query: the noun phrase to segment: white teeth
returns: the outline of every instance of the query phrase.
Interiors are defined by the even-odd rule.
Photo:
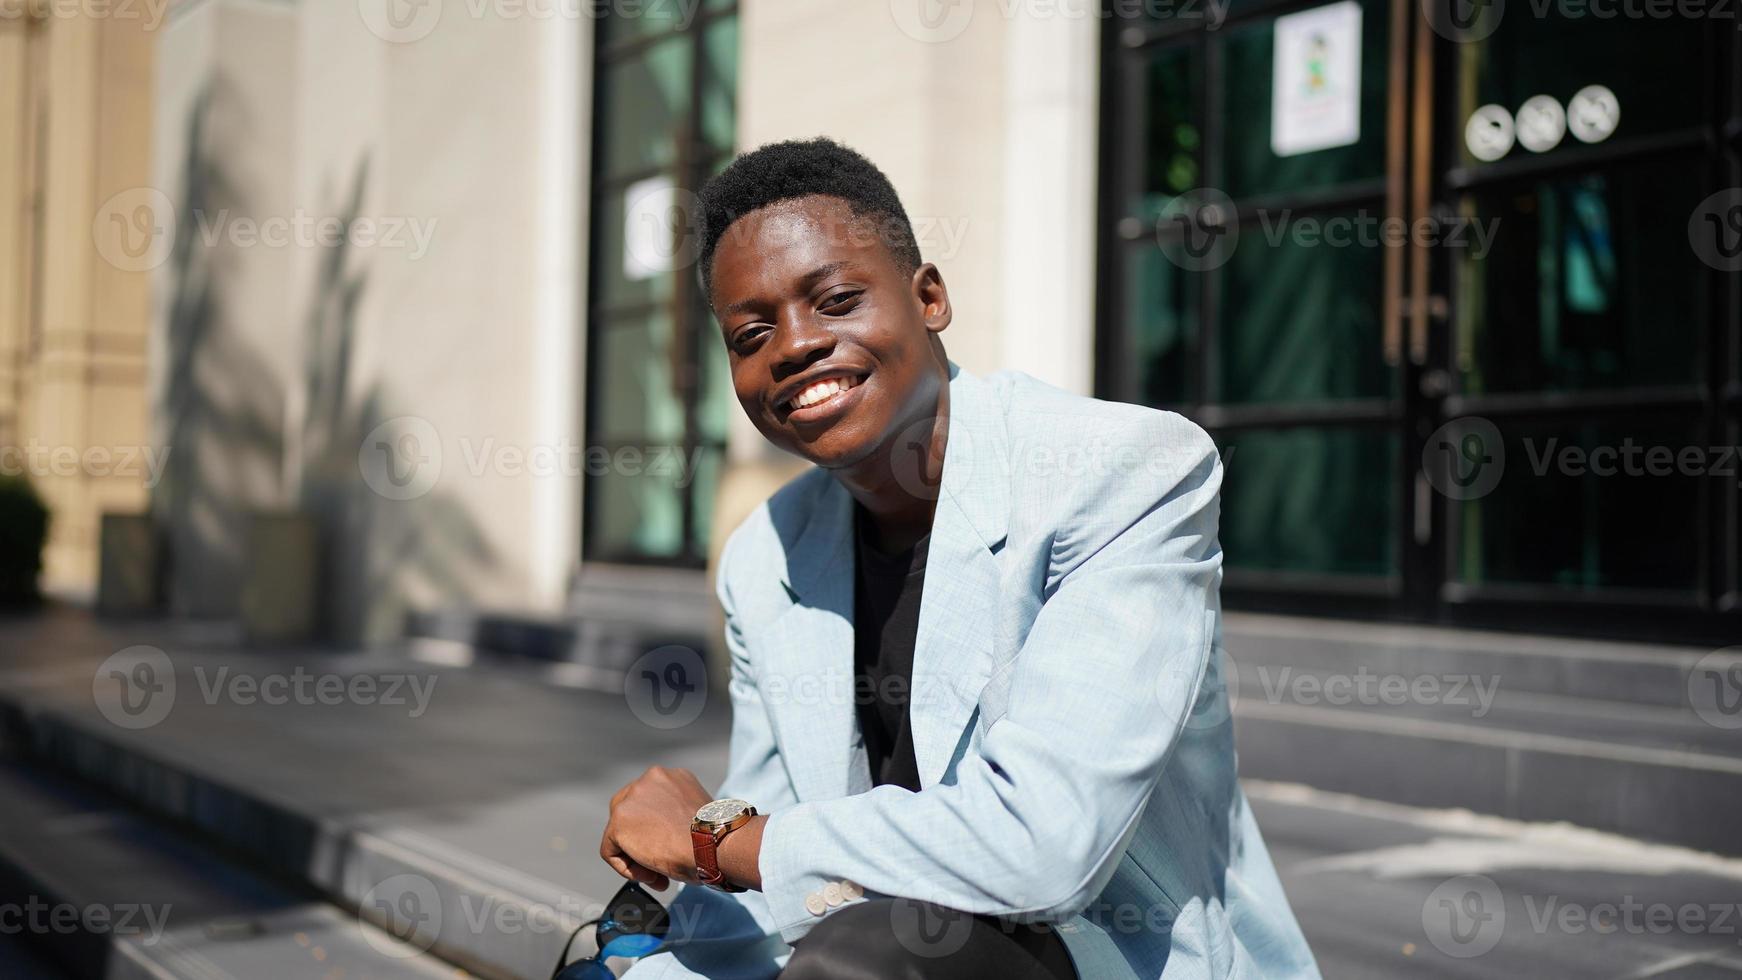
[[[813,383],[788,402],[790,408],[803,408],[823,401],[837,393],[854,387],[857,383],[857,379],[852,377],[842,377]]]

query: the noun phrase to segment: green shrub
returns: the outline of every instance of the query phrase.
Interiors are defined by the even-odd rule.
[[[39,600],[38,581],[49,523],[49,512],[27,479],[14,476],[0,476],[0,608],[32,605]]]

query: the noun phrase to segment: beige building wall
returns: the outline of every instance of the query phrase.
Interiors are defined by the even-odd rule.
[[[148,173],[151,129],[152,22],[138,9],[135,16],[93,16],[61,7],[4,0],[0,15],[0,192],[6,196],[0,214],[0,447],[8,447],[7,469],[26,471],[52,511],[51,535],[44,557],[43,586],[53,594],[88,597],[96,585],[99,517],[105,511],[137,512],[143,508],[156,454],[147,441],[145,378],[149,293],[149,276],[101,248],[100,231],[110,219],[129,220],[133,214],[115,207]]]
[[[182,608],[218,616],[235,611],[236,593],[220,586],[243,564],[249,513],[282,508],[310,515],[321,530],[327,622],[342,640],[397,636],[407,610],[468,605],[539,611],[560,610],[577,555],[578,475],[565,472],[563,450],[581,445],[578,296],[583,283],[585,92],[581,59],[592,23],[584,19],[519,15],[517,6],[424,5],[410,23],[388,19],[383,5],[215,1],[178,7],[164,31],[155,180],[194,238],[159,270],[158,333],[165,349],[156,389],[171,410],[160,416],[182,465],[162,503],[176,535],[177,596]],[[236,236],[245,221],[259,224],[260,240]],[[288,244],[265,241],[268,221]]]

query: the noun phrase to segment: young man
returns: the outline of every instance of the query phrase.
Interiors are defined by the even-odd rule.
[[[822,139],[773,144],[739,158],[704,188],[701,270],[743,410],[769,441],[818,464],[779,490],[728,537],[716,587],[725,612],[733,718],[727,778],[716,794],[686,771],[654,767],[615,795],[600,854],[621,874],[663,888],[671,878],[687,883],[673,901],[674,949],[638,963],[630,977],[1084,977],[1313,977],[1318,975],[1236,779],[1232,729],[1220,665],[1218,494],[1223,470],[1211,439],[1179,415],[1070,394],[1017,371],[978,377],[948,360],[940,336],[953,317],[942,273],[922,259],[904,209],[882,172],[855,152]]]

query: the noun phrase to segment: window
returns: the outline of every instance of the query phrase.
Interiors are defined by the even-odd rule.
[[[733,405],[719,338],[695,276],[696,232],[687,203],[704,180],[730,160],[735,127],[738,22],[735,4],[708,0],[685,22],[690,4],[649,4],[639,17],[606,16],[599,23],[595,65],[591,257],[588,323],[587,444],[583,550],[587,560],[699,566],[706,561],[713,499],[724,455],[727,413]]]

